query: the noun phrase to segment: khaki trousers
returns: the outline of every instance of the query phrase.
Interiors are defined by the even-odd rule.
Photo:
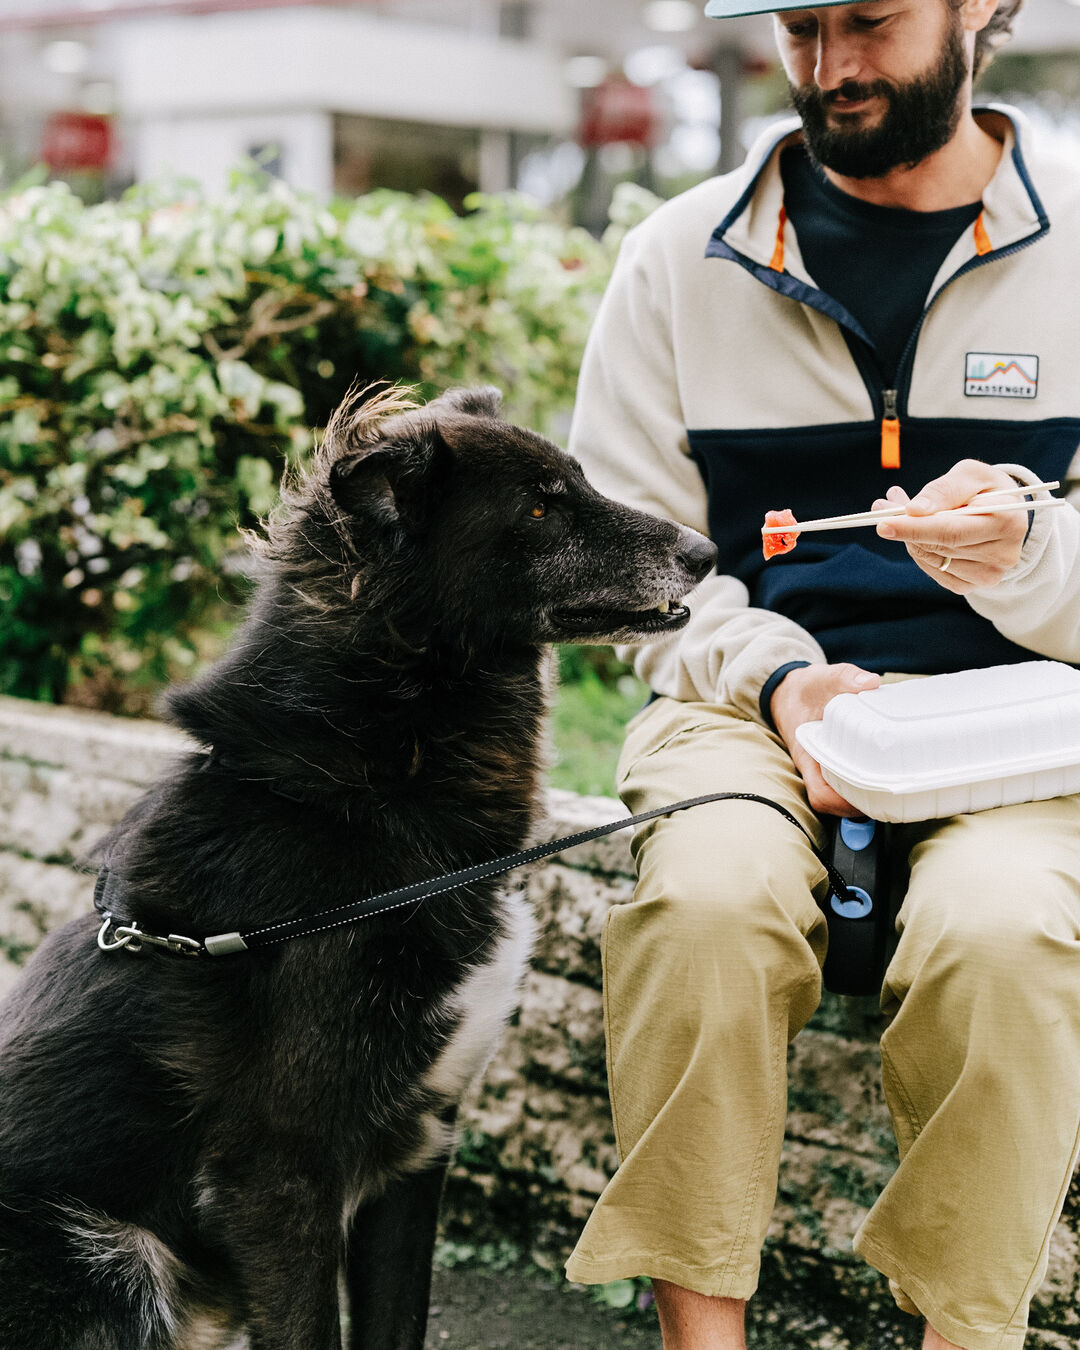
[[[1012,1350],[1023,1345],[1030,1299],[1046,1273],[1049,1245],[1080,1147],[1080,796],[903,827],[902,846],[910,850],[911,883],[899,917],[900,940],[882,989],[882,1007],[892,1018],[881,1045],[885,1091],[899,1146],[900,1165],[854,1238],[855,1249],[889,1278],[897,1302],[966,1350]],[[612,907],[603,934],[605,1021],[611,1104],[621,1165],[601,1197],[566,1268],[570,1279],[591,1284],[642,1275],[662,1278],[707,1295],[747,1299],[757,1286],[761,1248],[775,1200],[786,1109],[786,1050],[818,1004],[828,929],[814,897],[825,889],[824,872],[800,831],[766,806],[722,801],[648,823],[633,838],[639,881],[633,902]],[[634,813],[712,791],[746,791],[772,797],[822,839],[796,771],[780,738],[731,708],[660,699],[633,719],[619,766],[620,794]]]

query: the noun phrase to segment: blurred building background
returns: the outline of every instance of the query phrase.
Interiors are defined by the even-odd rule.
[[[739,161],[752,135],[785,107],[786,89],[774,55],[769,18],[715,21],[701,17],[704,0],[0,0],[0,183],[9,184],[41,162],[89,199],[116,194],[131,183],[168,172],[222,188],[230,168],[247,155],[256,157],[267,171],[320,194],[359,194],[377,187],[434,191],[459,208],[469,192],[518,188],[597,230],[603,227],[613,185],[630,178],[666,196]],[[1013,43],[984,80],[983,91],[1021,104],[1044,132],[1080,158],[1080,0],[1027,0]]]

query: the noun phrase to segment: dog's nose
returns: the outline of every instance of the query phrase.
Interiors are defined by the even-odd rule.
[[[705,577],[715,565],[718,551],[712,541],[694,530],[685,527],[677,556],[680,563],[685,566],[686,570],[699,581]]]

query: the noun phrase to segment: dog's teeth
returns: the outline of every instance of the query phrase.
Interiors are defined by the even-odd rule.
[[[670,602],[665,599],[658,607],[658,611],[663,614],[666,614],[670,612]]]

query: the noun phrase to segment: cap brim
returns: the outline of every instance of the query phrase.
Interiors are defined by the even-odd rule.
[[[707,17],[727,18],[770,13],[791,10],[834,6],[855,3],[857,0],[793,0],[789,3],[785,3],[781,0],[708,0],[704,12]]]

